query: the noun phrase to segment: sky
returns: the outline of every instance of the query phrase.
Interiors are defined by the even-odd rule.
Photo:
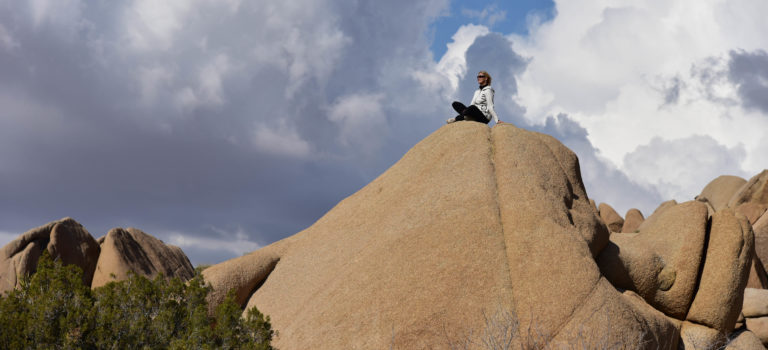
[[[0,246],[27,230],[68,215],[82,224],[96,239],[115,227],[136,227],[184,250],[195,265],[215,263],[247,253],[300,231],[390,167],[414,145],[452,118],[451,100],[469,102],[476,85],[475,72],[486,69],[492,77],[500,120],[556,137],[578,155],[588,195],[599,203],[608,203],[621,214],[634,207],[648,215],[664,200],[691,201],[709,181],[722,174],[749,178],[768,166],[768,38],[768,2],[761,0],[527,0],[517,1],[231,0],[104,1],[56,0],[0,0]]]

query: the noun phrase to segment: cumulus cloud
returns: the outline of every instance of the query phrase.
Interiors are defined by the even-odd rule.
[[[205,250],[222,236],[210,227],[225,227],[244,236],[232,239],[264,245],[302,230],[339,201],[380,174],[451,115],[450,100],[468,101],[476,87],[475,71],[486,70],[492,74],[500,119],[553,134],[578,153],[589,196],[617,207],[638,207],[645,211],[668,195],[690,192],[695,181],[679,168],[659,166],[666,160],[641,155],[664,146],[686,155],[686,144],[719,156],[714,164],[690,163],[690,167],[712,167],[712,173],[755,173],[767,164],[766,111],[762,101],[767,24],[759,15],[768,12],[768,4],[759,0],[653,2],[608,5],[593,1],[559,1],[553,21],[531,22],[530,37],[491,32],[503,12],[489,7],[474,14],[484,25],[464,25],[456,31],[445,55],[436,60],[429,50],[428,24],[449,9],[449,0],[344,2],[339,0],[242,2],[209,0],[113,3],[34,0],[20,6],[13,1],[0,0],[0,180],[0,230],[17,233],[63,216],[73,216],[96,235],[116,226],[135,226],[168,240],[173,234],[191,255],[219,259],[228,254],[241,254],[231,245]],[[629,169],[640,163],[660,171],[657,179]],[[699,175],[709,181],[708,171]]]
[[[465,8],[461,11],[463,15],[469,18],[475,19],[491,27],[498,22],[504,21],[507,15],[506,11],[498,9],[497,4],[491,4],[480,10],[474,10]]]
[[[748,178],[752,176],[738,169],[746,151],[742,147],[728,148],[720,144],[710,136],[700,135],[694,135],[684,139],[666,140],[659,138],[653,138],[649,144],[638,147],[635,151],[626,155],[624,162],[628,172],[637,178],[643,179],[645,185],[651,186],[659,191],[664,198],[685,201],[691,200],[712,180],[721,175],[734,175]],[[733,171],[723,172],[726,168]]]
[[[766,2],[753,0],[698,2],[688,1],[609,4],[585,0],[581,1],[556,1],[556,18],[532,28],[530,36],[510,35],[521,55],[532,58],[526,70],[518,77],[519,104],[525,107],[525,117],[531,124],[546,124],[548,116],[564,113],[588,132],[588,140],[605,162],[625,175],[633,183],[640,184],[664,198],[671,196],[691,199],[701,187],[718,174],[755,174],[765,167],[763,136],[758,131],[768,128],[766,113],[758,96],[763,93],[764,52],[768,39],[758,33],[768,29],[756,11],[767,11]],[[685,161],[673,166],[673,159],[681,160],[692,154],[686,149],[707,149],[714,163]],[[671,158],[650,156],[651,150],[660,151],[663,146],[672,147],[664,152]]]
[[[339,136],[340,142],[345,146],[350,146],[362,150],[367,153],[380,149],[383,140],[388,131],[386,118],[381,105],[385,97],[382,93],[376,94],[356,94],[341,96],[330,108],[328,118],[339,126],[341,130]]]
[[[194,265],[215,263],[222,260],[243,255],[261,248],[259,244],[250,240],[248,233],[239,227],[235,232],[231,232],[218,228],[212,228],[217,234],[212,237],[204,237],[185,234],[177,232],[165,232],[160,234],[168,239],[167,243],[178,246],[186,252],[194,252],[193,256],[194,260],[191,261]]]
[[[210,227],[240,227],[245,241],[267,244],[305,228],[343,198],[366,184],[434,129],[442,96],[418,83],[415,72],[432,72],[440,86],[449,86],[447,79],[435,72],[426,32],[430,21],[448,8],[448,0],[349,3],[335,0],[303,1],[222,2],[209,0],[113,3],[35,0],[20,6],[12,1],[0,0],[0,101],[4,105],[0,115],[0,230],[17,233],[61,217],[72,216],[97,236],[116,226],[135,226],[169,241],[172,232],[185,232],[178,241],[191,256],[205,256],[215,246],[217,260],[241,251],[211,243],[219,236]]]

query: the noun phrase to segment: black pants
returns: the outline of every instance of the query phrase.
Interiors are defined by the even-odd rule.
[[[455,119],[456,121],[465,120],[480,122],[487,124],[491,121],[487,119],[484,114],[480,111],[478,107],[474,105],[467,107],[460,102],[454,101],[452,104],[453,109],[459,114]]]

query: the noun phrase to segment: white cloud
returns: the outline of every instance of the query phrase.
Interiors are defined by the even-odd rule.
[[[82,3],[78,0],[31,0],[27,2],[32,20],[33,26],[38,27],[49,23],[59,27],[59,30],[65,29],[68,34],[72,34],[74,30],[81,25],[81,13]]]
[[[183,0],[154,1],[150,0],[137,0],[124,12],[123,25],[123,30],[128,41],[133,49],[142,51],[161,50],[168,50],[172,45],[176,35],[183,27],[187,20],[187,16],[194,5],[192,1]]]
[[[496,23],[500,21],[504,21],[506,18],[506,11],[499,10],[495,4],[491,4],[480,10],[462,9],[462,14],[470,18],[476,19],[483,22],[492,27]]]
[[[475,41],[479,37],[487,34],[491,31],[487,27],[479,25],[462,25],[452,37],[452,42],[447,44],[447,50],[436,65],[436,71],[449,79],[452,89],[456,90],[461,79],[466,73],[466,68],[467,64],[465,55],[468,49]]]
[[[163,237],[167,237],[167,243],[178,246],[184,250],[206,251],[210,252],[225,251],[235,256],[240,256],[246,253],[257,250],[262,247],[259,244],[248,239],[248,235],[244,230],[240,229],[234,232],[226,232],[222,230],[214,228],[220,236],[216,237],[194,236],[176,232],[167,232],[162,234]]]
[[[638,179],[642,179],[644,184],[657,188],[665,199],[675,199],[679,201],[686,201],[691,200],[712,180],[721,175],[735,175],[748,178],[752,175],[739,171],[739,164],[744,156],[744,149],[740,147],[732,148],[727,148],[717,143],[712,137],[696,135],[684,139],[666,140],[659,138],[652,139],[650,143],[639,147],[633,152],[626,155],[624,163],[629,174]],[[725,173],[723,169],[734,169]]]
[[[574,1],[556,1],[557,13],[553,20],[531,28],[530,37],[510,36],[524,56],[532,58],[527,70],[520,77],[518,102],[527,109],[526,118],[533,123],[543,123],[547,116],[565,112],[587,130],[589,140],[599,153],[624,172],[633,181],[654,186],[664,196],[688,196],[694,188],[720,174],[733,173],[756,173],[768,164],[757,164],[765,150],[763,130],[768,129],[768,116],[745,109],[736,85],[728,77],[729,51],[740,49],[749,51],[768,47],[768,37],[763,35],[768,27],[762,16],[768,9],[768,3],[760,0],[647,2],[578,0]],[[722,147],[729,152],[711,152],[705,155],[723,157],[710,164],[703,162],[685,162],[692,172],[683,171],[672,163],[683,155],[692,156],[682,145],[693,142],[700,147]],[[640,157],[648,146],[659,152],[660,140],[671,140],[668,157]],[[641,164],[654,174],[637,169]],[[694,167],[713,166],[705,171]],[[701,141],[704,136],[711,144]],[[629,158],[636,162],[628,165]]]
[[[10,51],[19,46],[19,44],[13,37],[7,28],[0,22],[0,49],[6,51]]]
[[[379,148],[382,141],[388,132],[386,116],[382,107],[382,102],[384,99],[384,94],[353,94],[340,97],[330,108],[328,119],[340,126],[341,130],[339,136],[340,143],[345,146],[351,146],[364,151],[366,153],[370,152]]]
[[[145,106],[151,106],[158,101],[162,93],[170,88],[174,74],[168,69],[159,65],[149,67],[140,67],[137,76],[138,82],[139,84],[141,104]]]
[[[310,144],[301,138],[295,129],[287,127],[283,122],[279,127],[274,128],[262,123],[257,123],[254,128],[252,141],[254,146],[260,151],[265,153],[295,157],[305,157],[309,155],[311,150]]]

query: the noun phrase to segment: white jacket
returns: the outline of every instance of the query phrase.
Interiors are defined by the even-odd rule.
[[[477,89],[474,94],[471,104],[477,106],[487,119],[490,121],[491,117],[495,123],[498,123],[498,117],[495,111],[494,106],[494,97],[495,91],[490,85],[486,85],[485,87]]]

